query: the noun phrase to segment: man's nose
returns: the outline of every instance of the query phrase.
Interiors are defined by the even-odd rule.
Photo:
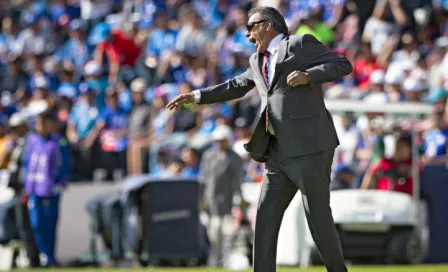
[[[248,39],[250,35],[250,32],[247,30],[245,31],[245,35]]]

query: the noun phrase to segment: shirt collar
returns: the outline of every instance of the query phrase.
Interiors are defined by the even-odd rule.
[[[268,50],[270,54],[275,54],[275,52],[277,49],[284,35],[282,34],[278,34],[270,43],[267,49],[267,52]]]

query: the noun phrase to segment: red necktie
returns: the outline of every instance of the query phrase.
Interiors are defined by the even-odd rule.
[[[269,51],[265,51],[263,55],[264,55],[262,69],[262,74],[267,87],[269,90],[269,86],[268,69],[268,65],[270,54],[270,52]],[[268,127],[269,123],[268,118],[268,105],[267,103],[266,110],[266,125],[265,123],[266,128],[266,132],[268,131]]]

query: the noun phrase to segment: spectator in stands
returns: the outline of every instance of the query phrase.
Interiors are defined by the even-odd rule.
[[[335,151],[335,163],[340,164],[349,165],[356,169],[358,168],[360,159],[358,154],[360,149],[362,148],[363,142],[362,135],[358,128],[352,123],[352,118],[349,114],[345,114],[340,117],[340,122],[336,122],[337,133],[340,140],[340,145]]]
[[[330,186],[330,190],[335,190],[350,189],[355,188],[354,177],[354,172],[350,167],[350,166],[342,164],[338,164],[335,169],[334,171],[335,175],[334,179],[331,181]]]
[[[159,13],[155,15],[154,24],[154,29],[149,33],[146,48],[146,57],[151,57],[156,59],[157,61],[161,58],[165,57],[172,51],[173,51],[176,43],[177,35],[177,31],[170,28],[168,24],[168,18],[167,14],[163,12],[159,12]]]
[[[424,135],[424,154],[422,158],[422,162],[424,165],[431,164],[437,164],[442,165],[448,163],[448,124],[446,120],[444,120],[444,116],[447,112],[443,106],[435,106],[432,118],[432,127]]]
[[[18,50],[18,31],[19,29],[17,24],[12,17],[4,17],[1,24],[0,43],[0,57],[3,62],[8,56],[8,53],[18,57],[21,54]]]
[[[115,91],[107,92],[106,101],[106,107],[101,113],[99,118],[95,125],[94,132],[99,138],[99,144],[101,145],[102,155],[102,163],[107,172],[107,179],[111,180],[115,178],[115,172],[120,171],[121,175],[125,174],[126,168],[126,148],[128,143],[127,136],[128,113],[123,110],[119,107],[118,95]]]
[[[404,90],[407,101],[411,102],[415,102],[417,103],[422,101],[422,94],[425,88],[423,83],[419,80],[412,77],[408,77],[403,83],[403,90]]]
[[[376,70],[371,73],[370,77],[370,86],[369,91],[363,99],[366,102],[371,103],[384,104],[388,102],[388,98],[386,93],[385,92],[384,88],[385,78],[385,74],[383,70]]]
[[[390,69],[387,70],[385,77],[385,89],[387,97],[387,102],[390,103],[395,103],[402,102],[406,100],[406,98],[402,91],[402,84],[404,80],[404,72],[400,70]]]
[[[0,169],[5,169],[8,165],[13,147],[12,142],[13,142],[11,137],[7,132],[7,126],[5,122],[0,122]]]
[[[80,93],[81,95],[79,100],[72,108],[69,119],[67,129],[67,137],[76,155],[76,168],[74,173],[81,175],[81,178],[91,179],[93,176],[93,170],[98,161],[93,159],[97,154],[97,148],[96,144],[97,136],[93,129],[99,118],[100,114],[99,110],[95,103],[97,91],[86,84],[81,84],[80,89]]]
[[[190,55],[196,56],[200,53],[204,51],[206,45],[212,41],[212,37],[207,28],[203,25],[202,18],[198,15],[196,11],[192,10],[186,12],[187,24],[182,26],[178,34],[176,44],[175,46],[176,50],[183,52]]]
[[[375,189],[393,191],[401,192],[409,194],[413,194],[412,177],[412,138],[408,135],[402,135],[396,140],[395,151],[391,158],[382,157],[377,163],[370,166],[365,175],[361,185],[361,189]]]
[[[24,71],[22,58],[19,56],[9,55],[6,69],[0,69],[0,80],[1,92],[7,91],[12,94],[19,93],[23,93],[29,91],[30,83],[30,79],[28,74]]]
[[[373,54],[381,59],[386,59],[388,54],[390,54],[398,41],[399,37],[400,28],[404,26],[409,22],[409,18],[403,8],[403,2],[400,0],[386,0],[384,1],[377,1],[375,8],[373,12],[373,16],[368,19],[362,35],[362,41],[371,43],[371,45]]]
[[[369,86],[371,74],[379,68],[376,62],[376,60],[371,49],[371,44],[366,42],[361,44],[361,48],[358,53],[354,65],[354,69],[353,73],[354,73],[357,81],[358,87],[362,90],[367,90]]]
[[[184,166],[181,173],[182,176],[192,177],[196,177],[199,175],[200,169],[200,159],[198,151],[193,148],[187,146],[187,147],[183,148],[183,149],[181,153],[181,160],[183,161],[184,165]]]
[[[105,99],[105,95],[108,84],[107,78],[103,77],[103,70],[101,66],[98,62],[94,61],[90,61],[85,64],[84,70],[84,77],[85,81],[90,88],[97,90],[96,97],[96,106],[100,109],[104,107]]]
[[[59,138],[53,136],[56,118],[48,110],[38,115],[36,122],[36,133],[29,138],[25,148],[25,190],[29,198],[28,203],[31,225],[33,230],[34,236],[39,252],[45,256],[45,261],[44,265],[48,267],[56,265],[55,251],[58,219],[59,215],[59,204],[60,196],[67,180],[66,165],[65,167]]]
[[[128,139],[129,143],[128,147],[127,158],[128,174],[133,175],[138,175],[143,173],[145,168],[142,166],[147,164],[148,150],[151,140],[150,129],[151,131],[151,107],[145,99],[145,93],[147,89],[146,81],[142,78],[138,78],[131,83],[133,105],[128,122]]]
[[[74,82],[74,77],[73,70],[70,68],[65,68],[60,74],[60,82],[59,86],[57,90],[57,94],[61,97],[66,97],[72,100],[73,100],[78,96],[78,92],[77,87]]]
[[[306,12],[302,17],[302,21],[299,27],[296,32],[297,35],[311,34],[317,38],[321,42],[326,45],[330,45],[334,41],[335,35],[334,31],[328,26],[322,22],[317,18],[317,14],[309,12]]]
[[[57,59],[63,63],[66,69],[73,69],[76,73],[76,79],[80,76],[83,71],[85,65],[91,56],[92,52],[92,48],[87,44],[86,33],[86,26],[84,22],[78,19],[70,21],[69,28],[69,40],[62,46],[57,54]]]
[[[132,39],[128,37],[123,31],[116,29],[111,30],[111,27],[106,23],[100,23],[93,31],[92,42],[97,45],[94,54],[95,61],[100,64],[106,63],[104,57],[106,54],[109,65],[109,83],[113,84],[124,78],[127,73],[133,73],[133,68],[140,54],[140,48],[136,45]]]
[[[202,157],[199,180],[204,186],[204,199],[210,216],[209,229],[209,237],[211,245],[211,250],[209,258],[209,266],[223,266],[225,258],[227,254],[225,244],[227,238],[224,229],[228,228],[231,221],[231,211],[234,204],[240,204],[233,201],[237,198],[241,199],[241,183],[243,179],[243,165],[240,157],[231,149],[232,131],[228,126],[220,125],[213,132],[212,137],[215,142],[215,146],[205,152]]]

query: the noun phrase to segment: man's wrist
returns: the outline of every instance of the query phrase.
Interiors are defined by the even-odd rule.
[[[197,105],[200,101],[201,99],[201,92],[199,90],[195,90],[192,92],[194,96],[194,101]]]

